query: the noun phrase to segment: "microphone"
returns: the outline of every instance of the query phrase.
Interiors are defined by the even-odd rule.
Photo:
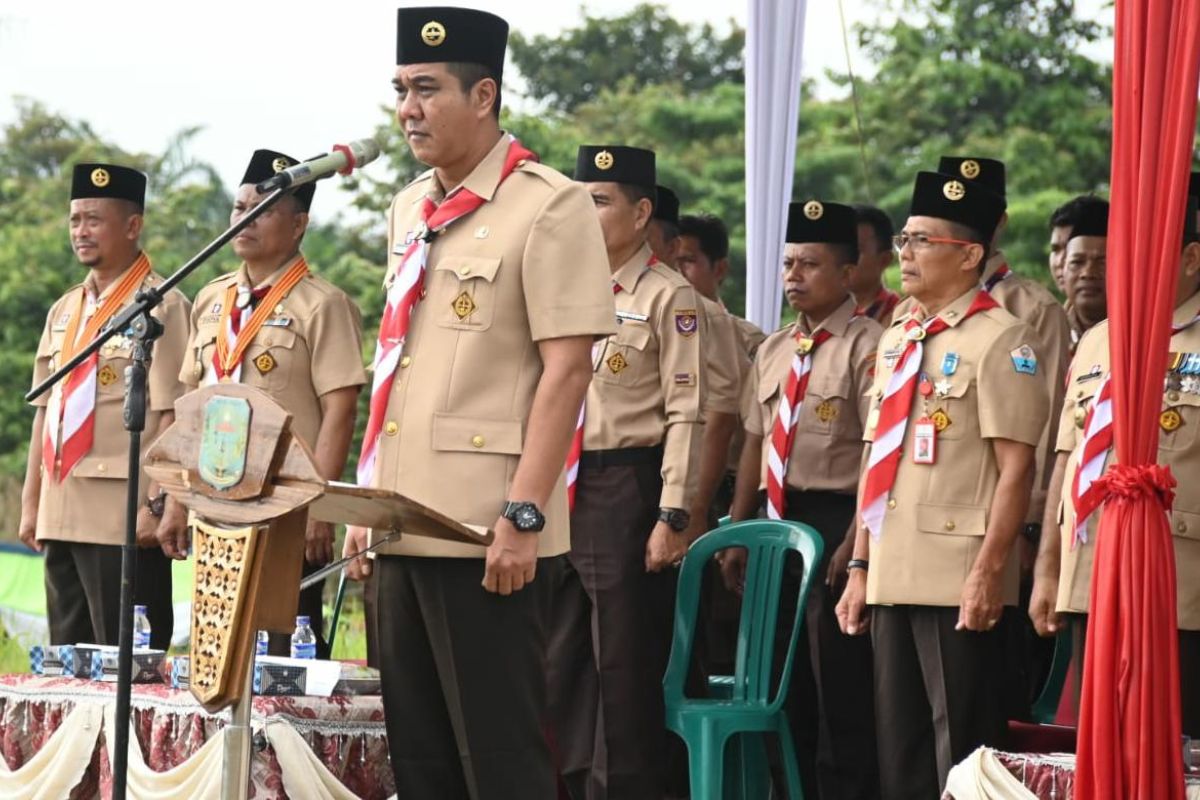
[[[331,152],[297,164],[278,173],[267,180],[257,184],[256,189],[260,194],[266,194],[277,189],[285,189],[295,187],[327,177],[336,172],[343,175],[348,175],[355,169],[377,159],[381,153],[379,145],[372,139],[364,139],[351,142],[347,145],[335,145]]]

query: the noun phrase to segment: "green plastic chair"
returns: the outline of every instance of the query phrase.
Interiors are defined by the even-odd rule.
[[[749,520],[724,526],[697,539],[685,556],[679,576],[672,648],[663,683],[667,728],[681,737],[688,747],[691,796],[694,800],[718,800],[724,793],[725,744],[734,736],[775,734],[779,737],[789,796],[795,800],[803,798],[793,737],[783,708],[814,570],[823,555],[823,541],[812,527],[789,521]],[[687,698],[683,692],[692,654],[703,569],[717,551],[732,547],[745,547],[748,554],[732,690],[729,698]],[[779,682],[773,693],[771,683],[776,628],[786,557],[792,550],[801,554],[804,566],[795,617]]]
[[[1062,630],[1057,634],[1054,652],[1050,670],[1043,688],[1032,708],[1032,720],[1039,724],[1054,724],[1072,657],[1072,634],[1070,625],[1064,625]]]

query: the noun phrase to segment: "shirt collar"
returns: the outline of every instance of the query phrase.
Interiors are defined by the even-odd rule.
[[[1006,258],[1002,250],[997,250],[994,254],[987,259],[984,270],[980,278],[980,282],[984,283],[994,275],[998,270],[1007,265]]]
[[[143,252],[139,251],[132,262],[118,275],[111,281],[102,293],[97,296],[96,285],[94,276],[90,270],[81,283],[84,288],[89,299],[98,304],[104,301],[126,275],[142,258]]]
[[[827,331],[833,336],[844,336],[847,328],[854,316],[856,305],[853,295],[848,295],[843,303],[814,328],[810,326],[807,319],[802,314],[797,320],[794,326],[794,333],[802,335],[814,335],[821,330]]]
[[[487,202],[491,200],[499,184],[510,144],[513,140],[512,136],[503,132],[495,145],[459,185],[463,189],[471,192]],[[440,203],[448,192],[440,184],[434,172],[428,196],[433,200]]]
[[[973,286],[940,311],[937,316],[941,318],[949,327],[955,327],[965,319],[966,313],[981,290],[979,286]],[[921,321],[925,320],[925,312],[915,303],[909,317]]]
[[[303,255],[298,253],[296,257],[286,262],[257,286],[251,286],[246,264],[243,262],[240,266],[236,274],[236,281],[238,286],[247,290],[251,290],[274,285],[282,275],[296,263]]]
[[[645,272],[652,253],[649,243],[643,243],[642,247],[613,274],[612,278],[615,284],[620,286],[623,292],[633,292],[640,278]]]

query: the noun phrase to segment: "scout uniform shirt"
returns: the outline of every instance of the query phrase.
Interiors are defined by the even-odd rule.
[[[738,332],[740,345],[739,358],[739,416],[742,423],[735,428],[731,441],[727,462],[727,472],[736,475],[739,468],[741,454],[745,439],[745,428],[746,422],[744,398],[750,379],[757,352],[767,335],[753,323],[731,314],[732,319]]]
[[[315,447],[323,417],[319,398],[332,391],[366,383],[362,352],[362,328],[360,311],[343,291],[310,271],[282,298],[242,356],[240,382],[265,391],[292,415],[292,429],[311,449]],[[192,388],[212,382],[217,337],[223,335],[222,318],[229,285],[251,286],[244,264],[235,272],[220,277],[200,289],[192,310],[193,334],[178,378]],[[294,260],[284,265],[261,284],[264,288],[275,284],[293,264]],[[243,310],[244,321],[250,318],[252,306]]]
[[[826,330],[833,336],[816,348],[812,356],[812,366],[787,464],[786,489],[805,491],[830,491],[854,496],[858,484],[863,450],[862,435],[868,412],[877,348],[883,329],[871,318],[855,314],[854,298],[849,298],[813,331],[802,319],[768,337],[759,349],[746,394],[745,425],[747,432],[764,438],[759,486],[765,488],[771,436],[796,351],[796,337]]]
[[[705,380],[698,333],[702,311],[696,292],[682,276],[658,262],[650,264],[652,255],[646,244],[613,274],[618,331],[594,350],[594,377],[587,393],[583,451],[591,451],[664,445],[660,507],[688,509],[698,472]]]
[[[868,573],[867,602],[871,604],[909,604],[951,607],[960,606],[962,587],[982,546],[999,475],[990,439],[1004,439],[1036,446],[1045,427],[1049,404],[1040,360],[1026,349],[1035,334],[1029,326],[1001,308],[986,309],[963,319],[979,290],[976,286],[938,313],[949,328],[923,340],[924,350],[920,371],[935,388],[927,398],[916,392],[905,432],[896,478],[888,499],[881,535],[870,540],[871,569]],[[863,438],[873,442],[882,397],[905,345],[904,324],[911,314],[920,319],[920,309],[914,305],[910,314],[900,315],[880,340],[871,408]],[[934,464],[913,463],[913,440],[916,423],[925,416],[938,422]],[[1004,603],[1017,603],[1018,565],[1014,546],[1004,578]]]
[[[1061,305],[1045,287],[1010,270],[1003,252],[996,252],[988,260],[980,279],[981,284],[1004,309],[1033,328],[1033,338],[1029,341],[1039,358],[1038,371],[1045,379],[1049,400],[1049,421],[1038,442],[1033,486],[1026,521],[1039,524],[1043,521],[1050,470],[1053,466],[1053,446],[1058,415],[1063,403],[1063,387],[1071,349],[1071,330]],[[896,310],[896,320],[910,312],[916,303],[908,297]]]
[[[125,368],[132,363],[132,341],[118,334],[100,348],[97,369],[94,436],[92,448],[60,482],[42,473],[36,539],[110,545],[125,544],[125,509],[129,438],[123,422],[125,391]],[[147,374],[147,410],[142,447],[142,458],[154,440],[162,414],[173,410],[175,400],[187,390],[177,379],[189,335],[189,303],[182,293],[174,289],[165,295],[162,302],[150,313],[163,324],[164,334],[155,341]],[[79,285],[95,290],[90,274],[83,283],[73,287],[51,307],[34,360],[33,385],[39,384],[60,366],[69,313],[77,299]],[[147,288],[161,284],[164,280],[152,271],[139,288]],[[143,471],[139,475],[139,497],[144,499],[149,480]],[[45,408],[49,402],[50,391],[33,401],[33,405]],[[99,298],[99,303],[120,281],[119,275]]]
[[[1173,538],[1177,575],[1178,629],[1200,631],[1200,483],[1196,482],[1200,471],[1200,332],[1199,323],[1173,335],[1169,347],[1178,363],[1166,376],[1160,420],[1158,463],[1170,468],[1178,482],[1170,522]],[[1083,442],[1083,423],[1089,407],[1111,365],[1108,346],[1108,321],[1100,322],[1083,335],[1069,373],[1067,395],[1059,425],[1057,450],[1071,453],[1064,476],[1060,510],[1061,530],[1061,562],[1057,611],[1087,614],[1096,533],[1103,508],[1099,507],[1088,517],[1088,541],[1074,544],[1076,519],[1072,491]],[[1195,294],[1174,311],[1173,322],[1177,325],[1189,324],[1200,312],[1200,293]],[[1115,453],[1110,453],[1106,466],[1115,462]]]
[[[585,187],[532,160],[521,161],[505,181],[499,181],[511,139],[505,135],[461,185],[488,201],[438,234],[430,246],[421,300],[416,304],[390,395],[375,465],[375,486],[394,490],[468,525],[494,526],[507,500],[509,487],[521,455],[529,414],[542,369],[537,342],[556,338],[607,335],[617,330],[606,250],[594,204]],[[397,268],[407,245],[421,226],[423,199],[443,200],[446,192],[430,169],[395,197],[389,216],[389,275]],[[539,557],[558,555],[569,550],[569,518],[564,477],[560,477],[543,512],[547,523],[539,534]],[[380,549],[387,554],[483,558],[484,547],[416,537],[404,537]]]
[[[703,339],[707,382],[704,409],[718,413],[737,415],[740,407],[740,389],[743,370],[742,361],[745,357],[742,351],[740,335],[736,329],[732,317],[723,307],[700,294],[695,293],[703,307],[707,327],[701,335]]]

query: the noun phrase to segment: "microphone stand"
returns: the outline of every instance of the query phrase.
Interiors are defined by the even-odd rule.
[[[291,191],[281,188],[274,191],[158,286],[139,291],[134,302],[118,313],[94,340],[24,397],[31,402],[62,380],[114,335],[125,330],[133,340],[133,363],[126,368],[125,383],[124,425],[129,432],[128,475],[127,479],[125,540],[122,551],[118,668],[113,757],[113,800],[124,800],[126,796],[132,673],[133,600],[135,595],[137,550],[136,520],[140,502],[139,486],[141,449],[141,435],[144,429],[147,397],[147,372],[154,340],[163,335],[162,325],[150,312],[162,302],[164,295],[186,278],[240,232]]]

